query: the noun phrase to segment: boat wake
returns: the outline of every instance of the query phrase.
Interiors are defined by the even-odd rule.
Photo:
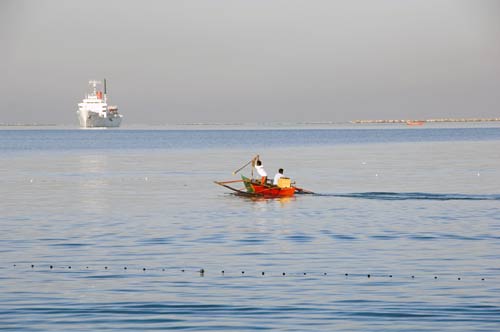
[[[354,198],[362,199],[383,200],[436,200],[440,201],[457,200],[476,200],[480,201],[489,200],[500,200],[500,194],[481,195],[467,194],[440,194],[432,193],[410,192],[366,192],[362,193],[334,193],[330,194],[326,193],[316,193],[315,196],[327,196],[331,197]]]

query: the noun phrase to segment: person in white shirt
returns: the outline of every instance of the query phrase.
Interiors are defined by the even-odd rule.
[[[280,178],[284,176],[283,174],[284,170],[281,168],[280,168],[274,177],[273,184],[274,185],[278,185],[278,182]]]
[[[259,160],[257,160],[255,166],[255,168],[257,172],[261,177],[261,183],[264,184],[266,183],[267,177],[267,173],[263,167],[262,162]]]

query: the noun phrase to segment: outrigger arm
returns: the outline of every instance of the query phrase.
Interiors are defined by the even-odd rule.
[[[236,180],[234,181],[226,181],[224,182],[214,181],[214,183],[219,185],[236,192],[238,195],[249,196],[255,196],[255,194],[251,193],[241,190],[234,188],[226,184],[229,184],[227,183],[243,182],[243,180]]]

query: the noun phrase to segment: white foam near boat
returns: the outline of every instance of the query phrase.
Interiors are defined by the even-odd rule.
[[[123,116],[119,114],[117,106],[111,106],[107,104],[106,78],[105,80],[104,78],[103,91],[99,90],[99,86],[103,83],[102,82],[94,80],[89,81],[89,85],[91,90],[86,96],[81,103],[78,104],[78,109],[77,113],[79,118],[80,127],[84,128],[107,127],[119,127]]]

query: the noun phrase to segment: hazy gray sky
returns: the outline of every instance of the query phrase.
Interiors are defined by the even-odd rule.
[[[76,108],[87,90],[87,80],[107,78],[111,103],[117,104],[124,115],[124,124],[172,124],[188,122],[261,122],[348,121],[354,119],[456,117],[500,117],[500,1],[464,0],[385,0],[314,1],[270,0],[130,1],[0,0],[1,90],[0,122],[35,122],[65,124],[77,124]]]

